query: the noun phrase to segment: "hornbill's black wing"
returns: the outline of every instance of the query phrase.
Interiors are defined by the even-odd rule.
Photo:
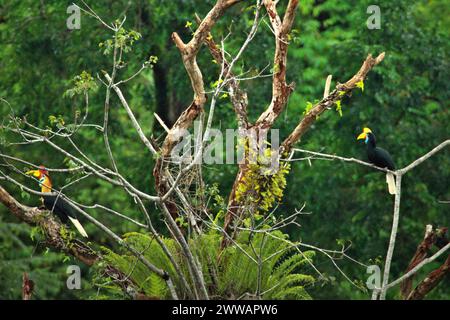
[[[47,195],[43,196],[44,200],[44,205],[48,210],[52,211],[60,218],[62,222],[67,223],[68,221],[68,217],[77,218],[76,212],[74,208],[64,199],[60,196],[52,194]]]

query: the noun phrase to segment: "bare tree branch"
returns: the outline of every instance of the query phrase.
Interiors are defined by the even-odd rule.
[[[294,88],[294,84],[287,84],[286,81],[288,43],[288,33],[290,32],[295,16],[296,11],[298,4],[298,0],[290,0],[287,6],[283,20],[278,15],[276,7],[278,1],[268,0],[263,0],[274,32],[275,40],[274,71],[272,89],[272,98],[269,107],[259,117],[255,124],[257,126],[263,128],[270,128],[283,109],[287,102],[289,96]]]
[[[415,274],[424,266],[434,261],[439,257],[450,249],[450,243],[449,243],[433,255],[431,257],[424,259],[412,269],[405,274],[394,281],[393,281],[385,286],[385,289],[389,289],[397,285],[406,279],[407,279]],[[444,264],[445,266],[443,271],[447,272],[449,265],[448,266],[448,261],[450,259],[446,259],[448,260]],[[411,293],[407,299],[411,299],[412,293]],[[430,281],[426,279],[422,282],[427,282]]]
[[[118,96],[132,123],[134,127],[140,138],[145,145],[151,152],[154,155],[158,154],[154,147],[144,134],[142,129],[135,117],[132,111],[122,93],[119,87],[115,84],[111,86]],[[104,73],[105,78],[111,83],[112,79],[107,73]]]
[[[401,174],[402,175],[411,170],[417,166],[422,163],[430,157],[438,152],[444,148],[450,145],[450,139],[443,142],[434,148],[426,154],[414,161],[412,163],[405,167],[401,169],[397,170],[397,174]]]
[[[436,270],[432,272],[414,289],[408,297],[408,300],[418,300],[422,299],[441,282],[442,279],[450,274],[450,255],[449,255],[443,265],[442,265]],[[449,244],[437,253],[442,253],[450,248],[450,244]],[[426,262],[431,262],[430,260]]]
[[[352,162],[365,166],[381,171],[386,172],[390,172],[394,173],[394,171],[389,170],[385,168],[381,168],[372,164],[358,159],[352,158],[347,158],[340,156],[328,154],[312,151],[296,148],[292,149],[293,152],[299,152],[313,155],[332,160],[340,160],[346,162]],[[286,161],[296,161],[299,159],[292,158],[292,154]],[[301,159],[299,160],[303,160],[305,159]]]
[[[433,229],[433,225],[427,225],[424,238],[417,248],[416,252],[410,262],[406,270],[406,275],[410,271],[426,258],[430,249],[431,249],[435,242],[436,238],[436,234]],[[413,274],[403,280],[400,287],[401,295],[404,298],[408,297],[412,290],[413,278]]]
[[[406,271],[405,275],[387,285],[390,287],[401,281],[401,295],[405,300],[413,296],[415,300],[420,297],[423,298],[427,292],[431,291],[431,282],[434,282],[433,287],[436,285],[446,272],[445,268],[445,264],[439,269],[442,269],[429,275],[426,279],[422,281],[424,287],[427,287],[427,290],[419,289],[415,289],[416,293],[412,293],[412,289],[414,274],[424,265],[433,261],[446,251],[448,248],[443,247],[434,255],[428,259],[426,258],[433,245],[435,245],[438,238],[439,237],[445,238],[445,234],[448,228],[442,228],[434,230],[432,225],[427,225],[424,238],[417,248],[416,252],[410,262]],[[421,295],[417,294],[420,291]]]
[[[446,140],[429,152],[409,165],[402,169],[395,171],[396,179],[396,192],[395,197],[393,218],[391,234],[389,242],[388,250],[386,256],[384,271],[383,276],[383,281],[382,286],[379,297],[382,301],[385,299],[387,290],[386,286],[388,285],[390,270],[391,263],[395,246],[396,239],[398,231],[398,225],[400,214],[400,208],[401,186],[402,176],[427,159],[441,150],[446,146],[450,144],[450,140]]]
[[[303,135],[323,112],[332,107],[337,101],[343,99],[341,98],[357,87],[356,84],[365,79],[369,71],[383,60],[385,55],[383,51],[378,57],[374,58],[369,54],[359,70],[350,80],[343,84],[338,84],[335,89],[325,98],[318,103],[309,111],[306,114],[297,126],[292,132],[284,141],[282,144],[282,150],[288,153],[295,143],[300,140]]]
[[[203,110],[204,105],[206,102],[206,97],[202,73],[197,63],[196,58],[198,52],[201,46],[205,41],[211,29],[228,8],[238,2],[238,0],[218,0],[214,6],[199,25],[192,38],[186,45],[175,31],[172,35],[172,39],[179,50],[186,70],[191,81],[191,85],[194,92],[193,100],[189,107],[181,114],[166,137],[161,148],[161,153],[154,168],[155,185],[159,195],[165,194],[169,188],[164,177],[164,160],[169,157],[172,150],[181,138],[179,133],[191,127],[193,122]],[[166,201],[168,210],[174,218],[178,215],[176,207],[171,200]]]

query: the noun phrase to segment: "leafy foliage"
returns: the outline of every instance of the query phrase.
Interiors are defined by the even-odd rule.
[[[119,49],[126,53],[130,51],[132,46],[135,41],[139,40],[142,36],[140,33],[134,30],[127,31],[125,28],[122,27],[113,35],[112,39],[108,39],[105,41],[99,43],[99,47],[103,49],[103,55],[109,55],[115,49]],[[120,23],[116,21],[116,25],[117,27]]]
[[[220,247],[221,236],[216,231],[201,235],[191,240],[190,245],[193,251],[199,258],[199,264],[203,267],[202,271],[211,297],[221,299],[235,299],[246,293],[253,294],[256,287],[263,297],[269,299],[311,299],[305,287],[313,284],[315,280],[312,276],[299,272],[306,269],[314,256],[314,251],[298,252],[286,240],[288,236],[278,231],[269,234],[244,232],[240,233],[236,240],[237,245],[230,246],[221,252]],[[137,258],[126,253],[118,254],[104,248],[106,261],[130,277],[142,292],[150,296],[160,298],[170,298],[165,282],[158,276],[147,269]],[[152,237],[139,233],[125,234],[124,241],[138,249],[151,262],[168,273],[178,288],[183,288],[178,275],[160,246]],[[189,271],[184,262],[182,253],[172,239],[163,237],[163,241],[181,268],[184,275],[187,279]],[[256,261],[261,261],[261,268],[257,267]]]
[[[74,77],[73,82],[74,87],[72,89],[68,89],[64,94],[64,96],[67,96],[71,98],[75,95],[83,93],[84,94],[85,94],[90,90],[94,90],[98,88],[98,87],[94,79],[88,72],[84,71],[81,74]]]

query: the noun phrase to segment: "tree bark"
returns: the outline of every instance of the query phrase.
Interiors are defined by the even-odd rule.
[[[450,273],[450,254],[444,264],[437,269],[433,271],[414,289],[408,297],[408,300],[421,300],[443,280],[446,275],[447,277]]]
[[[31,300],[34,288],[34,283],[33,281],[29,279],[28,275],[25,271],[23,274],[22,293],[22,300]]]
[[[288,47],[288,35],[292,27],[295,17],[296,10],[298,5],[298,0],[290,0],[287,5],[285,13],[282,20],[276,9],[277,1],[269,0],[264,0],[263,2],[269,17],[274,34],[275,46],[275,50],[273,66],[272,89],[272,97],[269,106],[259,117],[253,126],[247,124],[247,128],[254,128],[258,141],[261,130],[269,130],[284,108],[290,95],[294,88],[294,84],[286,84],[287,59]],[[243,163],[239,165],[239,170],[237,174],[230,193],[228,201],[227,211],[224,222],[224,232],[227,233],[222,239],[221,247],[223,248],[228,245],[232,235],[231,228],[236,218],[241,216],[240,204],[236,198],[236,192],[239,185],[240,185],[248,170],[248,158],[246,153]]]
[[[421,300],[442,281],[444,277],[450,273],[450,254],[445,262],[437,269],[431,272],[425,279],[420,282],[414,290],[412,290],[414,276],[410,276],[401,283],[401,295],[403,299],[412,300]],[[424,239],[419,245],[405,272],[406,273],[413,269],[427,257],[434,244],[439,248],[441,248],[447,244],[448,240],[445,235],[448,229],[446,228],[441,228],[434,230],[431,225],[427,225]]]
[[[205,41],[213,26],[229,7],[241,1],[242,0],[218,0],[214,6],[202,21],[188,43],[184,43],[180,37],[175,31],[172,35],[172,39],[179,50],[187,73],[190,79],[192,88],[194,95],[192,102],[181,114],[167,135],[162,145],[160,155],[155,165],[153,172],[155,179],[155,186],[158,193],[161,197],[170,189],[167,177],[165,177],[165,169],[168,165],[164,160],[169,159],[173,148],[180,142],[182,138],[179,134],[184,130],[189,129],[202,111],[207,99],[204,87],[204,83],[202,73],[198,65],[196,60],[198,52]],[[178,216],[178,211],[174,202],[169,199],[166,202],[167,208],[174,219]]]

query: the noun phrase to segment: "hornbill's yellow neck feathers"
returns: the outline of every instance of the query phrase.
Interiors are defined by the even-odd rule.
[[[40,165],[38,170],[31,170],[26,172],[26,174],[35,176],[39,181],[39,185],[41,188],[41,192],[45,193],[53,191],[52,190],[52,183],[50,178],[48,174],[48,170],[42,165]]]
[[[365,143],[367,146],[367,153],[369,161],[373,164],[377,166],[382,168],[386,168],[390,170],[395,170],[395,166],[391,156],[387,151],[383,149],[376,146],[376,139],[371,129],[365,127],[362,133],[358,135],[357,140],[364,139]],[[390,194],[395,194],[395,181],[393,173],[386,173],[386,181],[388,185]]]
[[[41,165],[38,170],[31,170],[26,172],[26,174],[35,176],[39,180],[39,184],[42,193],[49,193],[46,195],[42,196],[43,204],[47,209],[53,212],[65,223],[70,220],[83,237],[88,237],[88,236],[82,225],[80,223],[77,218],[77,214],[75,210],[72,205],[68,202],[60,195],[52,194],[52,183],[48,173],[48,171],[45,167]]]

